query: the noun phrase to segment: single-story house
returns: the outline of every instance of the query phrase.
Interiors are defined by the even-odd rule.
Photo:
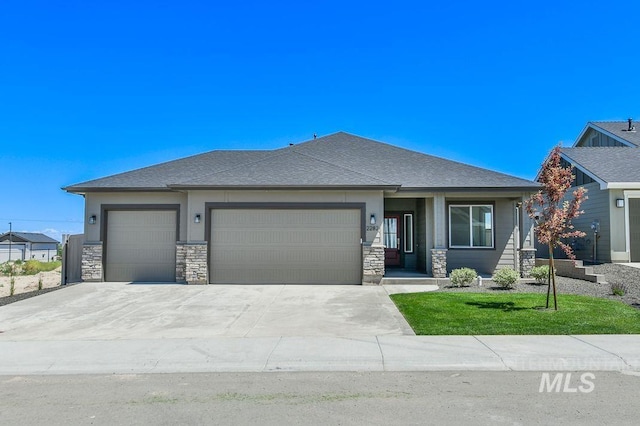
[[[214,151],[69,186],[62,189],[85,197],[85,242],[83,247],[82,274],[84,281],[158,281],[203,283],[377,284],[390,268],[425,272],[435,277],[445,277],[449,270],[467,266],[487,275],[507,265],[526,274],[535,261],[530,221],[523,212],[522,203],[540,185],[528,180],[417,152],[341,132],[274,150]]]
[[[24,261],[33,259],[45,262],[49,262],[54,260],[57,255],[58,241],[48,236],[41,233],[19,232],[7,232],[0,235],[0,262],[5,262],[9,260],[9,248],[11,248],[11,261],[20,260]]]
[[[571,148],[561,148],[561,155],[565,164],[573,166],[575,177],[574,186],[585,186],[588,198],[582,206],[585,213],[574,221],[575,228],[586,233],[586,237],[574,239],[571,243],[578,259],[600,262],[640,262],[640,134],[636,131],[634,122],[630,119],[626,121],[588,122]],[[539,247],[541,256],[548,254],[546,248]]]

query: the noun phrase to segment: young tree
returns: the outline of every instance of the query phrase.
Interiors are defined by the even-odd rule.
[[[549,283],[546,306],[549,309],[549,293],[553,284],[554,308],[558,310],[556,292],[555,268],[553,252],[556,247],[560,247],[570,260],[575,260],[575,256],[570,245],[566,244],[562,239],[584,237],[586,233],[573,229],[572,220],[584,213],[580,208],[582,202],[587,199],[586,190],[582,186],[575,189],[570,200],[565,197],[575,177],[570,166],[562,168],[560,152],[560,147],[555,147],[548,158],[543,164],[539,180],[543,187],[526,202],[526,209],[529,216],[535,220],[535,233],[539,242],[548,246],[549,250]]]

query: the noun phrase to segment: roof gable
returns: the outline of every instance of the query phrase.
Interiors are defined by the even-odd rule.
[[[572,147],[587,147],[589,142],[586,139],[591,129],[616,141],[625,146],[636,147],[640,147],[640,135],[633,124],[633,130],[629,131],[629,125],[628,121],[597,121],[595,122],[589,122],[582,131],[574,143]]]

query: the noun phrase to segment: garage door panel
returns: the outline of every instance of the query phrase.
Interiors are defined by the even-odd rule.
[[[177,213],[173,211],[110,211],[108,214],[106,279],[110,281],[146,281],[171,282],[175,281],[176,251],[176,227]]]
[[[211,247],[210,260],[212,283],[223,283],[355,284],[361,282],[360,210],[212,210]]]
[[[316,229],[318,230],[299,228],[295,229],[277,230],[266,228],[253,228],[251,229],[241,229],[237,230],[229,229],[219,230],[212,233],[213,238],[217,241],[225,241],[230,246],[238,245],[243,247],[247,244],[258,245],[269,247],[276,245],[285,247],[288,246],[292,247],[312,241],[317,245],[321,245],[327,247],[353,243],[355,238],[359,243],[360,235],[359,231],[355,231],[347,229],[339,231]],[[237,240],[242,241],[242,243],[237,243]]]

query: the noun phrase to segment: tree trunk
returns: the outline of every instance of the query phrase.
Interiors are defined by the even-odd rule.
[[[549,258],[548,267],[549,271],[548,276],[548,288],[546,300],[546,309],[550,308],[549,307],[550,296],[551,284],[551,277],[553,273],[553,268],[554,264],[553,259],[553,249],[551,244],[549,244]]]
[[[557,312],[558,309],[557,300],[556,284],[555,273],[555,263],[553,255],[553,249],[552,244],[549,244],[549,250],[550,254],[549,259],[549,272],[553,288],[554,308]],[[550,287],[547,294],[547,308],[549,308],[549,293]]]

